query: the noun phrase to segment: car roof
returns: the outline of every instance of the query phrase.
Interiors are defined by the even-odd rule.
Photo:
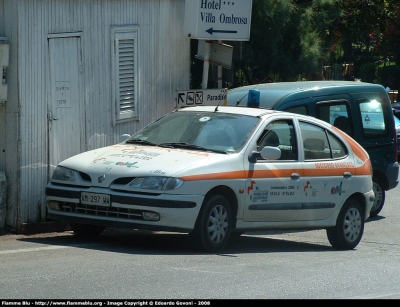
[[[203,112],[215,112],[216,110],[222,112],[233,114],[238,114],[252,116],[257,117],[261,116],[265,114],[275,113],[280,111],[261,109],[263,108],[251,108],[245,107],[225,106],[195,106],[191,107],[186,107],[178,110],[180,111]]]
[[[193,112],[221,112],[231,114],[237,114],[250,116],[257,117],[262,117],[270,115],[278,114],[282,114],[291,117],[289,118],[298,117],[296,118],[310,121],[310,120],[320,125],[328,127],[332,125],[324,121],[314,117],[306,115],[298,114],[290,112],[276,110],[272,109],[254,108],[239,106],[235,107],[235,106],[195,106],[191,107],[187,107],[177,110],[183,112],[188,112],[186,111]]]
[[[384,90],[383,85],[362,82],[348,81],[336,81],[329,80],[325,81],[308,81],[288,82],[266,83],[240,87],[229,90],[227,94],[228,105],[243,105],[247,104],[247,97],[249,90],[259,90],[261,96],[260,107],[265,107],[272,108],[280,101],[287,96],[291,95],[298,94],[298,98],[309,97],[326,93],[336,93],[339,91],[349,92],[349,90],[357,90],[376,88],[380,90]],[[322,90],[325,93],[321,93]]]

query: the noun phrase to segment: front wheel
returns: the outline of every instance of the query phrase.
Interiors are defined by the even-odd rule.
[[[105,229],[106,227],[104,226],[75,223],[69,223],[72,230],[77,236],[84,237],[96,237],[100,235]]]
[[[359,243],[362,237],[364,228],[364,213],[361,204],[357,200],[353,199],[348,199],[344,204],[338,216],[335,226],[326,229],[328,239],[330,243],[334,248],[342,250],[350,250],[355,248]]]
[[[378,215],[382,209],[384,205],[385,201],[385,190],[380,180],[375,178],[373,178],[373,190],[375,194],[375,200],[370,212],[370,217],[374,217]]]
[[[194,231],[190,234],[192,241],[197,248],[210,252],[217,252],[223,249],[227,243],[229,239],[232,226],[232,214],[230,206],[226,198],[221,195],[211,195],[205,199],[201,210],[197,219]]]

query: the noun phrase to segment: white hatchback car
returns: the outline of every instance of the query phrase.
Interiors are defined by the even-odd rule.
[[[106,226],[189,233],[195,245],[208,252],[217,252],[223,250],[231,235],[237,235],[249,230],[286,229],[326,229],[329,243],[336,249],[354,249],[361,240],[364,229],[364,222],[369,216],[374,197],[370,159],[365,150],[350,137],[328,123],[311,117],[290,113],[255,108],[229,107],[224,106],[214,107],[199,106],[180,109],[166,115],[139,131],[122,143],[85,152],[63,161],[56,168],[46,190],[48,219],[68,221],[75,234],[85,236],[100,235]]]

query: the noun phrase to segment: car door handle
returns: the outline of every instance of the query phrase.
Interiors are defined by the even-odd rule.
[[[347,179],[352,177],[352,174],[349,172],[344,172],[343,177]]]
[[[292,173],[291,175],[291,179],[294,180],[299,180],[300,179],[300,175],[297,173]]]

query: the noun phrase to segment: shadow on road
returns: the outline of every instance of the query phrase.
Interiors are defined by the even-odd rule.
[[[173,233],[118,229],[106,229],[98,238],[82,238],[74,235],[69,231],[56,234],[44,234],[33,236],[25,236],[18,239],[18,240],[32,243],[90,249],[119,253],[152,255],[167,254],[165,255],[178,254],[180,255],[205,254],[196,250],[193,246],[190,240],[189,235],[181,233]],[[290,239],[274,238],[274,232],[257,232],[256,235],[246,233],[239,237],[232,237],[223,251],[218,255],[229,255],[233,256],[237,254],[251,253],[308,252],[320,252],[335,251],[327,241],[326,245],[307,242],[303,242],[291,241]]]
[[[385,216],[377,215],[377,216],[369,218],[364,222],[367,223],[374,222],[386,219],[386,217]]]

